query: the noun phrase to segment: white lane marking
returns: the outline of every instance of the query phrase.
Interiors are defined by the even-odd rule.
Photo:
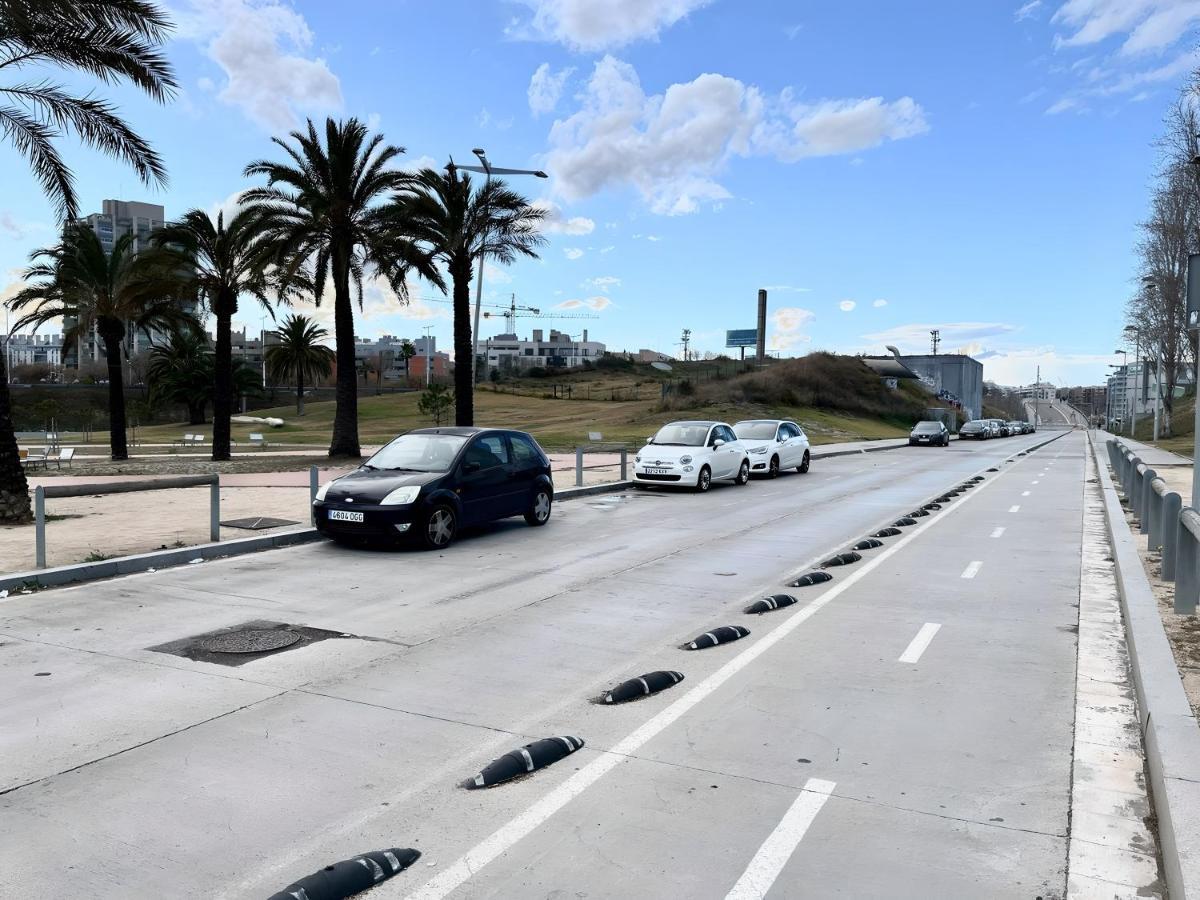
[[[928,647],[941,626],[937,623],[926,623],[912,640],[904,652],[899,658],[898,662],[914,664],[919,660],[924,652]]]
[[[966,579],[973,579],[979,571],[982,565],[982,561],[971,561],[961,574],[961,578]]]
[[[993,530],[990,536],[992,538],[997,538],[1001,537],[1004,533],[1006,529],[1002,525]]]
[[[726,900],[760,900],[765,897],[808,829],[836,786],[834,782],[812,778],[806,782],[801,792],[774,830],[760,847],[736,883],[726,896]]]
[[[1014,505],[1010,507],[1009,511],[1010,513],[1014,513],[1019,512],[1020,508],[1020,505]]]
[[[601,750],[598,756],[521,813],[508,821],[407,897],[411,900],[441,900],[461,886],[475,874],[539,827],[557,812],[701,702],[772,647],[926,531],[928,527],[947,520],[999,479],[987,482],[960,502],[912,530],[786,620],[756,643],[751,645],[627,736],[606,752]],[[390,896],[385,886],[381,897]]]
[[[1040,483],[1040,481],[1035,479],[1031,483],[1032,485],[1036,485]]]
[[[1027,490],[1022,492],[1021,496],[1030,496],[1031,492]]]

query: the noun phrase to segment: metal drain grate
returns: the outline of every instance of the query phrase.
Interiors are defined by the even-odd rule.
[[[258,530],[299,524],[297,521],[268,517],[248,517],[239,519],[229,520],[220,522],[220,526],[251,530]]]
[[[311,644],[331,639],[375,640],[357,635],[300,625],[263,620],[255,620],[212,631],[179,639],[146,649],[179,656],[197,661],[236,667],[264,658],[301,649]]]

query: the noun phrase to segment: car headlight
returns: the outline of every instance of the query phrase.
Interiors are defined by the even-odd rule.
[[[317,501],[324,501],[327,493],[334,481],[330,481],[321,486],[317,491],[314,500]]]
[[[763,446],[748,449],[747,453],[754,455],[765,455],[767,452],[767,447]]]
[[[680,458],[679,462],[683,465],[689,464],[693,461],[693,457],[690,455],[685,455]]]
[[[387,495],[380,501],[380,505],[402,505],[414,503],[420,491],[420,486],[406,486],[395,489]]]

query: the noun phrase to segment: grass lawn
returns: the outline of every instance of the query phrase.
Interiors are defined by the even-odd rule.
[[[719,403],[666,412],[659,411],[659,400],[570,400],[498,393],[484,387],[476,396],[476,420],[478,424],[511,427],[531,432],[546,449],[563,450],[587,443],[589,432],[600,432],[605,440],[640,445],[665,421],[690,417],[732,420],[759,417],[791,417],[802,424],[814,444],[854,440],[901,437],[909,433],[906,425],[824,410],[790,407],[767,408],[756,404]],[[364,444],[379,444],[406,430],[433,424],[417,411],[417,392],[359,397],[359,437]],[[245,441],[251,432],[263,432],[271,443],[325,445],[330,439],[334,409],[333,402],[307,403],[305,417],[296,417],[294,405],[254,411],[254,415],[284,418],[283,428],[233,425],[234,440]],[[211,426],[190,426],[181,424],[144,427],[137,432],[140,443],[171,443],[183,434],[200,432],[211,440]],[[99,431],[93,435],[93,443],[105,443],[107,434]],[[644,393],[657,393],[657,387],[651,386]]]

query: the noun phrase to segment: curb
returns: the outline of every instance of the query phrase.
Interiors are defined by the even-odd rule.
[[[186,565],[197,559],[210,559],[230,557],[313,542],[322,538],[315,528],[307,527],[265,535],[247,537],[175,549],[136,554],[99,561],[0,575],[0,590],[17,591],[24,589],[52,587],[160,569]],[[555,492],[555,502],[624,490],[632,484],[628,480],[567,489]]]
[[[1144,743],[1154,809],[1157,816],[1161,852],[1168,893],[1173,898],[1200,897],[1200,729],[1186,696],[1155,598],[1108,469],[1108,463],[1089,434],[1088,438],[1101,482],[1107,529],[1113,554]]]
[[[823,452],[816,452],[810,451],[810,458],[814,460],[832,458],[850,455],[857,455],[872,452],[877,452],[908,447],[907,440],[903,443],[890,444],[883,446],[877,446],[846,450]]]

